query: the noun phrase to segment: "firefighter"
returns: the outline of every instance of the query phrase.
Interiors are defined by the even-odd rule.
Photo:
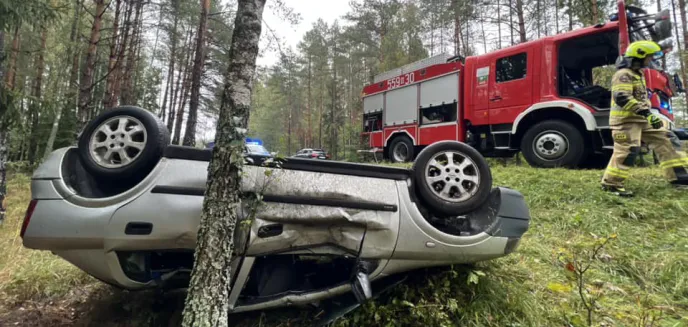
[[[601,182],[603,189],[621,196],[633,196],[633,192],[624,189],[624,182],[629,176],[629,167],[633,165],[636,157],[640,151],[641,141],[647,144],[657,155],[666,178],[673,186],[688,185],[688,157],[684,154],[676,151],[668,138],[661,119],[650,111],[650,104],[643,74],[642,69],[648,66],[653,59],[661,58],[663,51],[657,43],[650,41],[636,41],[629,45],[624,55],[617,64],[617,70],[612,78],[612,107],[609,120],[614,141],[614,150]]]

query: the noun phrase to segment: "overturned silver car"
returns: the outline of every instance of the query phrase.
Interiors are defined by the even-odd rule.
[[[371,297],[382,287],[377,284],[418,268],[483,261],[507,255],[515,250],[529,226],[530,216],[522,195],[515,190],[492,186],[491,170],[483,157],[470,146],[454,141],[436,143],[422,150],[411,169],[330,161],[317,161],[293,158],[283,159],[279,165],[249,155],[243,173],[242,192],[262,194],[262,200],[257,207],[242,202],[244,222],[240,222],[235,232],[235,250],[231,273],[231,312],[238,312],[313,303],[345,294],[354,294],[359,302]],[[211,150],[170,145],[167,129],[155,115],[141,108],[125,106],[106,111],[89,123],[81,134],[78,146],[56,150],[35,172],[32,179],[32,197],[21,231],[24,247],[51,251],[103,282],[131,290],[154,288],[184,288],[189,281]]]

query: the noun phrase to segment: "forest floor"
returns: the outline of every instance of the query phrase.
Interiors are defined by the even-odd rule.
[[[599,297],[590,314],[594,326],[688,326],[688,191],[671,189],[664,181],[659,167],[635,169],[627,186],[638,194],[634,199],[619,198],[602,192],[598,184],[602,172],[598,170],[535,169],[526,167],[493,164],[494,185],[510,187],[523,193],[531,211],[532,223],[516,252],[506,257],[472,266],[425,270],[412,274],[408,280],[385,296],[356,310],[336,323],[341,326],[587,326],[588,311],[582,300],[578,285],[583,285],[585,298]],[[28,250],[22,247],[18,233],[23,215],[30,198],[29,177],[14,173],[9,180],[8,216],[0,231],[0,326],[172,326],[177,322],[184,297],[179,293],[167,294],[162,302],[154,292],[134,293],[116,290],[95,280],[49,252]],[[239,326],[307,326],[308,313],[285,311],[240,316],[232,319]],[[573,256],[585,264],[591,264],[581,283],[568,268],[579,267],[563,257]],[[596,242],[611,237],[593,260],[585,259]]]

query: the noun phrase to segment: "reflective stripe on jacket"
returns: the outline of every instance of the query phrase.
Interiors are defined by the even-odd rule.
[[[639,110],[650,109],[650,102],[647,93],[644,77],[642,72],[626,68],[618,69],[612,78],[611,89],[612,96],[610,118],[610,125],[618,125],[627,122],[646,122],[645,118],[637,114]]]

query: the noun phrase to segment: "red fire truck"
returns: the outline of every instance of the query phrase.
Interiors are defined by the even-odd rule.
[[[576,167],[592,157],[607,158],[614,144],[608,124],[611,95],[609,87],[595,85],[592,72],[595,67],[613,67],[630,42],[645,39],[657,41],[667,52],[670,48],[671,26],[668,9],[656,14],[649,14],[638,7],[626,6],[623,0],[619,0],[617,13],[604,23],[515,45],[485,54],[465,58],[440,54],[376,76],[372,84],[367,85],[362,92],[364,117],[362,136],[370,148],[393,162],[410,161],[425,146],[441,140],[456,140],[468,143],[487,157],[509,157],[520,151],[529,164],[538,167]],[[646,80],[655,107],[668,121],[673,122],[670,99],[676,90],[670,82],[680,84],[677,74],[672,77],[659,70],[648,70]]]

